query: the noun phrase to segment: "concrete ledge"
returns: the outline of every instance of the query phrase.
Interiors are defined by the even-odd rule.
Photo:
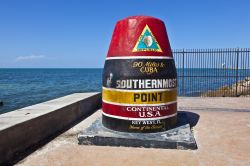
[[[21,153],[45,139],[52,136],[70,126],[80,119],[82,119],[90,114],[94,112],[101,107],[101,93],[78,93],[70,95],[64,97],[49,101],[39,104],[31,106],[25,108],[0,115],[0,164],[8,163]]]

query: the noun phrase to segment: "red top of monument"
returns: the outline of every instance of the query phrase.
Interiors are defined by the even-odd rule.
[[[145,16],[133,16],[124,19],[117,22],[113,33],[112,38],[107,56],[107,57],[128,56],[165,56],[172,57],[171,49],[168,38],[164,22],[159,19],[153,17]]]

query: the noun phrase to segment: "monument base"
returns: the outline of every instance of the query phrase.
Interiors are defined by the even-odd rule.
[[[163,132],[153,133],[131,133],[114,131],[107,128],[103,126],[101,118],[99,118],[86,129],[78,134],[78,140],[80,145],[87,145],[110,146],[114,146],[137,147],[153,148],[174,149],[193,149],[191,150],[197,149],[197,147],[195,139],[188,123],[187,115],[183,112],[177,114],[177,127]]]

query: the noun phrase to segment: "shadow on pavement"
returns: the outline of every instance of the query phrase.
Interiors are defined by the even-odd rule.
[[[197,125],[198,122],[200,117],[197,113],[195,113],[187,111],[178,111],[177,120],[177,127],[180,126],[187,124],[189,124],[191,128]]]

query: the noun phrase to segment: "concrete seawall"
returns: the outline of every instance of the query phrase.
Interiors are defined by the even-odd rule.
[[[63,97],[53,100],[42,103],[24,108],[0,115],[0,165],[8,162],[14,159],[18,156],[23,153],[28,149],[32,147],[42,141],[50,137],[55,136],[59,134],[64,130],[70,127],[78,121],[83,119],[94,112],[101,107],[101,93],[77,93]]]

